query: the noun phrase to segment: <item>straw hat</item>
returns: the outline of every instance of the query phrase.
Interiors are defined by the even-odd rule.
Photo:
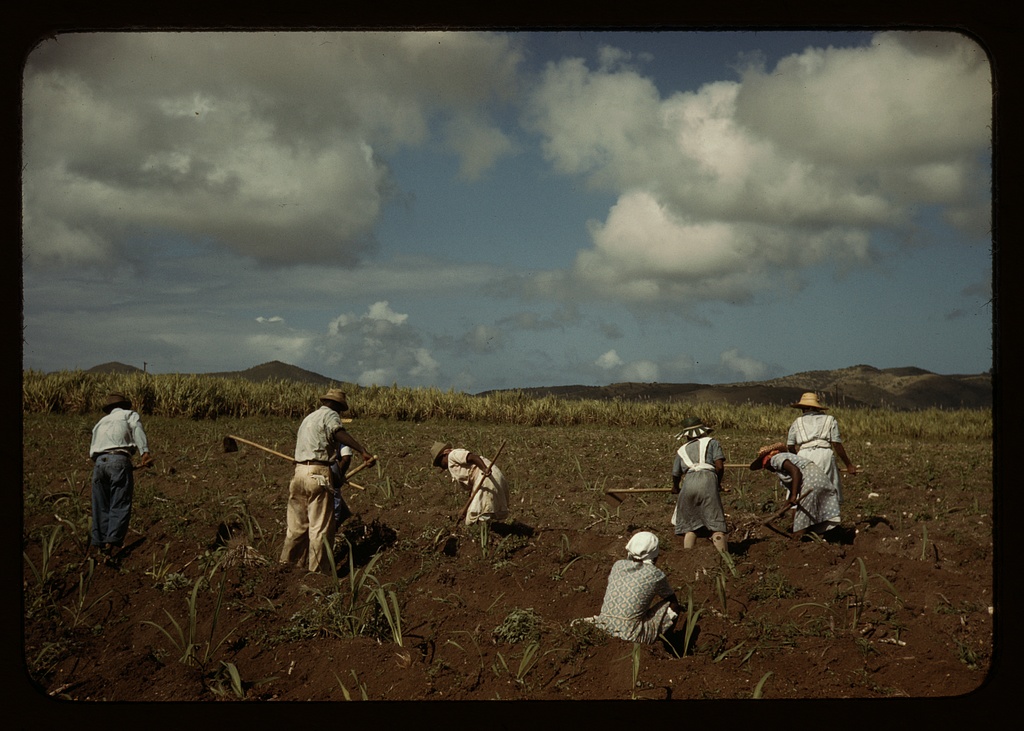
[[[451,449],[452,447],[451,443],[445,442],[439,442],[435,441],[431,448],[431,458],[433,466],[440,466],[439,461],[445,449]]]
[[[123,408],[130,409],[131,407],[131,402],[125,395],[119,392],[110,392],[106,398],[102,409],[105,413],[109,413],[115,406],[119,406]]]
[[[758,450],[757,456],[750,465],[749,470],[756,470],[762,469],[765,465],[766,457],[778,452],[782,452],[787,450],[787,445],[782,442],[777,442],[772,444],[764,446]]]
[[[688,417],[683,423],[681,432],[675,435],[676,439],[685,438],[690,440],[702,437],[712,432],[712,428],[705,425],[699,417]]]
[[[799,401],[790,405],[791,407],[804,409],[809,408],[813,408],[821,410],[828,410],[819,401],[816,394],[813,392],[805,392],[801,397]]]
[[[325,394],[320,397],[321,402],[324,403],[331,402],[340,406],[341,406],[341,410],[347,410],[348,406],[346,396],[344,392],[337,388],[333,388],[328,390]]]

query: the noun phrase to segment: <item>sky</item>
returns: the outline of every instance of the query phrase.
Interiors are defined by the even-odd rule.
[[[992,368],[992,72],[986,52],[971,38],[951,31],[868,32],[770,30],[622,32],[114,32],[58,34],[39,43],[25,59],[22,104],[22,207],[23,368],[48,372],[121,362],[158,374],[236,371],[277,359],[343,382],[464,391],[615,382],[732,383],[863,364],[881,368],[913,366],[944,374],[977,374]]]

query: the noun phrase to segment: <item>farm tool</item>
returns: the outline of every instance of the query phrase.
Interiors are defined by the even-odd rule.
[[[237,442],[241,442],[260,449],[286,460],[295,465],[295,460],[291,457],[259,444],[234,435],[227,435],[223,441],[224,451],[228,453],[239,451]],[[377,462],[377,455],[373,455],[370,460],[364,462],[346,473],[346,480],[355,474]],[[348,484],[361,490],[365,490],[365,487],[349,482]]]
[[[671,488],[625,488],[616,490],[606,490],[604,494],[612,504],[621,503],[623,499],[620,495],[644,493],[648,493],[671,492]],[[725,463],[724,468],[738,468],[749,469],[748,465],[744,464],[737,464]],[[721,492],[730,492],[729,487],[720,487]]]
[[[798,507],[800,503],[811,492],[806,492],[799,496],[796,501],[792,503],[788,503],[780,509],[762,521],[762,525],[779,534],[791,540],[795,538],[796,534],[790,533],[785,531],[774,524],[778,519],[783,517],[787,512],[794,508]]]
[[[459,524],[465,517],[474,499],[486,480],[490,477],[492,469],[507,442],[503,439],[500,445],[494,456],[490,461],[490,465],[484,474],[478,485],[471,492],[470,497],[456,517],[454,523],[454,527],[443,543],[439,543],[435,538],[435,546],[441,545],[443,553],[450,554],[454,554],[457,547],[457,537],[456,531]]]
[[[295,460],[293,458],[252,441],[233,435],[227,435],[223,441],[224,452],[228,453],[237,452],[238,448],[237,442],[241,442],[272,454],[294,464]]]
[[[643,493],[660,493],[671,492],[671,488],[626,488],[617,490],[608,490],[604,493],[609,502],[613,504],[623,503],[623,499],[620,495]]]

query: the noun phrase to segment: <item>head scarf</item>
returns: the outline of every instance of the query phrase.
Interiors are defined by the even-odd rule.
[[[641,531],[632,536],[626,546],[626,550],[629,558],[635,561],[652,564],[658,555],[659,549],[658,550],[659,541],[656,535],[650,532],[645,531]]]

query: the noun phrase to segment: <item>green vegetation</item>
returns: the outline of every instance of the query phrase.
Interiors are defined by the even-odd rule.
[[[527,640],[536,640],[540,633],[540,619],[532,608],[520,609],[511,610],[501,624],[493,629],[493,634],[498,641],[512,644]]]
[[[612,401],[561,399],[552,395],[537,399],[518,391],[478,396],[432,388],[341,385],[350,396],[355,416],[406,421],[448,420],[538,426],[604,425],[676,428],[687,415],[696,415],[719,429],[736,429],[758,434],[784,434],[793,417],[792,409],[784,406],[714,404],[673,401]],[[126,394],[140,414],[195,419],[266,417],[302,418],[323,391],[322,387],[290,381],[274,380],[251,382],[240,379],[198,375],[166,374],[95,374],[82,371],[63,371],[46,374],[31,370],[23,372],[23,412],[28,413],[92,414],[99,412],[104,396],[113,389]],[[844,436],[902,437],[912,439],[992,439],[992,412],[985,409],[947,411],[931,409],[914,412],[898,412],[882,409],[845,409],[837,407],[831,411],[843,424]],[[605,483],[583,480],[588,490],[600,490]]]

